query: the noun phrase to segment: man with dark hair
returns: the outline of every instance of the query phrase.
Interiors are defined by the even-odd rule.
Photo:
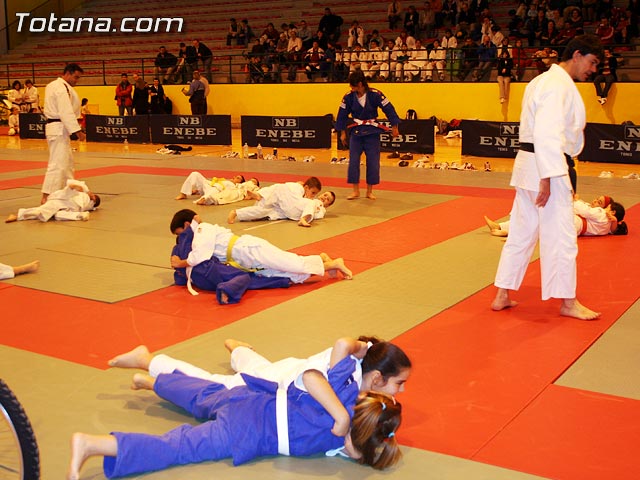
[[[212,51],[203,43],[196,39],[193,42],[193,47],[195,48],[197,56],[197,61],[202,62],[202,71],[203,75],[207,80],[210,84],[212,82],[211,73],[212,62],[213,56]]]
[[[602,46],[598,38],[592,35],[582,35],[569,42],[563,54],[561,63],[552,65],[548,71],[540,75],[528,84],[524,94],[519,133],[520,149],[514,163],[511,185],[515,187],[516,193],[512,210],[509,236],[502,251],[495,282],[498,289],[491,306],[493,310],[501,310],[518,305],[510,297],[510,290],[519,290],[536,243],[540,241],[540,259],[542,299],[561,298],[560,315],[592,321],[601,315],[582,305],[576,298],[577,271],[576,260],[578,250],[573,211],[573,196],[576,186],[571,177],[573,158],[580,153],[584,145],[585,107],[574,81],[585,81],[596,69],[602,54]]]
[[[172,76],[176,69],[178,61],[177,57],[167,51],[165,46],[161,46],[154,62],[155,68],[155,75],[159,80],[162,75],[162,83],[166,84]]]
[[[70,141],[70,136],[76,134],[80,141],[87,139],[77,119],[81,117],[80,111],[81,101],[74,88],[84,71],[77,63],[70,63],[63,69],[63,75],[47,85],[45,92],[44,111],[47,121],[45,128],[45,132],[49,149],[49,160],[42,188],[42,196],[41,203],[45,203],[50,193],[65,188],[66,181],[74,178],[74,166]]]
[[[366,157],[367,197],[374,201],[373,186],[380,183],[380,135],[387,127],[377,122],[378,107],[382,109],[392,126],[392,133],[394,137],[399,135],[398,127],[400,119],[390,101],[378,90],[369,87],[365,76],[361,69],[350,74],[349,81],[351,92],[344,96],[339,108],[335,129],[341,132],[340,140],[346,147],[347,139],[347,128],[351,128],[349,146],[350,152],[347,182],[353,185],[353,192],[347,198],[351,200],[360,197],[359,183],[360,179],[360,157],[364,151]]]

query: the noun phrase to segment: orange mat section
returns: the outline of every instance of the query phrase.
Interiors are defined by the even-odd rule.
[[[528,415],[528,406],[594,342],[637,300],[637,273],[640,266],[640,256],[627,254],[640,250],[640,237],[631,235],[626,237],[606,237],[579,240],[578,277],[578,296],[585,304],[603,312],[600,320],[589,322],[558,316],[559,300],[542,302],[540,298],[538,261],[530,266],[521,290],[512,297],[521,303],[516,308],[499,312],[490,311],[489,305],[496,291],[490,286],[395,339],[413,359],[415,368],[405,393],[400,397],[405,406],[404,425],[398,437],[403,444],[466,458],[475,458],[478,452],[493,451],[491,463],[507,464],[511,451],[492,450],[494,437],[520,415]],[[605,422],[600,426],[596,424],[590,434],[592,438],[608,438],[610,426]],[[539,455],[523,446],[520,458],[542,462]],[[617,460],[612,458],[610,464],[604,453],[598,458],[603,468],[615,469]],[[627,220],[632,224],[639,214],[640,206],[627,210]],[[510,464],[510,468],[528,471],[528,464]],[[635,403],[636,427],[640,419],[640,404]],[[546,472],[551,478],[564,478],[559,471]],[[614,474],[599,478],[622,478]],[[519,448],[515,440],[510,448]]]
[[[24,330],[17,326],[3,333],[4,344],[104,369],[105,361],[115,354],[140,343],[146,343],[153,351],[214,329],[338,280],[327,280],[303,285],[297,285],[287,289],[249,292],[239,305],[219,306],[211,293],[193,297],[183,288],[170,287],[112,305],[76,298],[16,287],[0,291],[0,302],[4,305],[16,306],[16,312],[7,312],[18,316],[17,305],[34,304],[39,311],[31,315],[33,328],[29,338],[24,339]],[[481,213],[497,216],[503,215],[507,208],[507,202],[499,199],[456,198],[385,222],[296,249],[297,253],[317,253],[324,251],[334,256],[343,256],[356,274],[370,268],[479,227],[483,222]],[[381,246],[372,250],[359,248],[372,234]],[[441,222],[460,212],[467,214],[455,222]],[[74,311],[73,317],[67,314]]]
[[[12,160],[0,159],[0,173],[10,172],[15,171],[19,171],[43,168],[47,168],[47,162],[42,162],[22,161]]]
[[[550,385],[527,409],[493,439],[491,443],[475,456],[475,460],[550,478],[560,478],[564,480],[634,480],[638,478],[640,462],[640,401],[554,385]]]

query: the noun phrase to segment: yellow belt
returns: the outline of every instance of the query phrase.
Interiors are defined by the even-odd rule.
[[[226,255],[226,264],[235,268],[242,270],[246,272],[255,272],[261,269],[251,269],[244,267],[237,262],[232,258],[232,251],[234,246],[236,242],[240,237],[236,235],[233,235],[230,240],[228,244]]]

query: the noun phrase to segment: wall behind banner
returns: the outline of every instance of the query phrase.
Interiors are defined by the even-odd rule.
[[[526,83],[512,83],[509,103],[499,104],[497,83],[475,83],[387,84],[373,83],[372,87],[381,89],[392,102],[401,118],[405,116],[407,109],[415,109],[420,120],[434,115],[447,121],[453,118],[519,122],[522,97]],[[342,96],[350,90],[347,84],[316,83],[312,84],[213,84],[208,99],[208,114],[231,114],[233,127],[239,127],[241,115],[294,116],[311,116],[337,113]],[[637,107],[637,99],[640,95],[640,85],[632,83],[617,83],[612,87],[607,105],[601,106],[596,100],[595,89],[591,83],[579,83],[578,87],[585,103],[588,122],[618,124],[628,120],[640,125],[640,112]],[[88,98],[90,104],[100,104],[100,115],[117,115],[118,111],[114,100],[115,86],[99,87],[84,87],[80,85],[76,88],[80,96]],[[174,114],[191,114],[188,99],[180,92],[182,86],[165,86],[165,94],[173,100]]]

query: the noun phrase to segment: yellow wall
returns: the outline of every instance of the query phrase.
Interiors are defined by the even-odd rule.
[[[420,119],[434,116],[447,120],[454,118],[496,121],[518,121],[522,96],[526,83],[512,83],[510,102],[503,104],[498,103],[498,83],[481,83],[463,84],[434,83],[430,84],[376,84],[391,100],[402,119],[409,108],[415,109]],[[280,115],[303,116],[324,115],[328,113],[336,114],[342,95],[348,91],[347,84],[241,84],[237,85],[221,84],[211,85],[208,114],[231,114],[234,127],[239,125],[241,115]],[[607,105],[601,106],[596,100],[595,89],[591,83],[580,83],[578,87],[585,102],[588,122],[618,124],[628,120],[640,125],[640,113],[637,107],[637,99],[640,93],[640,85],[631,83],[617,83],[612,87]],[[90,104],[99,104],[101,115],[114,115],[118,113],[114,99],[115,87],[87,87],[77,86],[79,96],[88,98]],[[174,102],[174,113],[190,114],[188,99],[180,92],[181,86],[165,86],[165,92]]]

